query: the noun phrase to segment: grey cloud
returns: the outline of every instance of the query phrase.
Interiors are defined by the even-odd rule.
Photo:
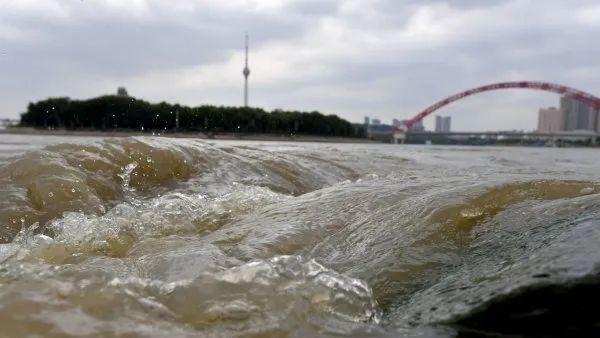
[[[517,0],[495,1],[403,1],[388,0],[288,1],[279,6],[253,2],[246,4],[182,1],[182,8],[171,8],[170,2],[146,1],[143,8],[113,8],[103,3],[75,2],[59,7],[39,4],[44,10],[0,10],[1,27],[8,25],[12,31],[23,32],[21,37],[5,38],[0,33],[0,91],[4,94],[0,106],[0,116],[14,116],[25,108],[27,101],[54,95],[91,96],[105,92],[132,79],[155,79],[150,74],[175,72],[204,66],[219,67],[241,52],[244,31],[251,33],[251,102],[269,108],[319,110],[357,121],[367,114],[389,120],[394,117],[407,117],[437,100],[461,90],[489,82],[524,79],[554,81],[600,94],[600,79],[598,59],[600,47],[593,39],[600,34],[600,24],[583,24],[577,21],[576,12],[598,4],[594,1],[554,1],[534,2]],[[535,125],[537,107],[554,104],[558,98],[549,94],[505,92],[475,97],[445,108],[441,113],[455,116],[454,127],[462,129],[522,128],[531,130]],[[177,78],[170,77],[174,83],[151,82],[130,91],[152,101],[168,99],[183,103],[239,104],[241,82],[237,85],[210,87],[199,81],[197,87],[178,87]],[[275,61],[291,65],[281,68],[257,65],[265,51],[283,46]],[[410,26],[423,19],[434,20],[431,27]],[[284,79],[279,82],[261,81],[268,76]],[[241,76],[241,72],[227,73],[222,76]],[[326,72],[306,71],[316,66]]]
[[[304,15],[313,15],[317,16],[330,15],[334,15],[338,12],[339,8],[341,2],[334,0],[306,0],[304,1],[296,1],[288,4],[287,8],[290,12],[297,13]]]

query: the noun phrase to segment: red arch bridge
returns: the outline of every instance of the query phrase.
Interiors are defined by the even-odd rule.
[[[416,123],[437,110],[451,103],[472,95],[489,91],[509,89],[532,89],[555,93],[576,99],[596,109],[600,109],[600,98],[586,92],[566,86],[552,83],[535,81],[514,81],[512,82],[503,82],[486,85],[470,89],[456,94],[446,98],[428,107],[407,121],[404,126],[394,132],[394,139],[402,138],[405,132]]]

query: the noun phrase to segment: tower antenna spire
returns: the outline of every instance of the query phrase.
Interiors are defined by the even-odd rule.
[[[246,34],[245,37],[245,66],[243,70],[244,80],[244,107],[248,107],[248,77],[250,73],[250,70],[248,64],[248,55],[249,43],[248,34]]]

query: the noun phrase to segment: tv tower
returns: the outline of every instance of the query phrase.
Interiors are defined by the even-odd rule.
[[[243,74],[245,79],[244,82],[244,107],[248,107],[248,77],[250,73],[250,70],[248,66],[248,36],[246,33],[245,38],[245,66],[243,70]]]

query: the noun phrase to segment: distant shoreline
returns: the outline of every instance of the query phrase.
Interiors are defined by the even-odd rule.
[[[218,133],[210,134],[202,132],[148,132],[124,130],[118,130],[104,131],[53,129],[39,129],[33,128],[11,127],[13,128],[0,129],[0,134],[40,135],[57,136],[101,137],[120,137],[143,136],[168,137],[181,138],[194,138],[210,140],[241,140],[264,141],[308,142],[339,143],[381,143],[365,138],[355,138],[330,136],[308,135],[265,134],[243,133]]]

